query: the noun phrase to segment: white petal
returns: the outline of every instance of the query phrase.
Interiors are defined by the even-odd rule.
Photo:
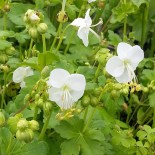
[[[131,50],[129,49],[133,47],[131,45],[124,42],[122,42],[118,44],[117,48],[117,52],[118,56],[120,59],[124,59],[128,58],[128,50]]]
[[[39,21],[40,19],[35,13],[31,13],[29,17],[31,21]]]
[[[70,75],[69,72],[63,69],[53,69],[55,70],[51,71],[48,83],[49,84],[54,87],[58,88],[62,87],[66,79],[66,77],[68,77]]]
[[[77,34],[80,39],[82,39],[83,43],[87,48],[88,44],[88,37],[89,31],[89,27],[81,27],[78,29],[78,33]]]
[[[95,2],[97,0],[88,0],[88,3]]]
[[[72,90],[79,91],[83,91],[85,89],[86,83],[85,77],[81,74],[71,74],[70,76],[66,78],[66,85]]]
[[[49,97],[50,100],[55,102],[59,102],[57,101],[61,100],[63,93],[64,92],[60,89],[52,87],[53,88],[48,89]]]
[[[89,16],[90,10],[91,9],[88,9],[85,15],[85,20],[86,26],[89,26],[90,27],[92,23],[91,17]]]
[[[77,101],[83,96],[84,93],[84,90],[80,90],[82,91],[72,91],[71,94],[72,97],[75,103]]]
[[[116,80],[120,83],[126,83],[132,81],[133,77],[131,73],[126,69],[125,69],[122,75],[118,77],[116,77]]]
[[[34,74],[32,69],[30,67],[26,67],[25,70],[25,77],[26,77],[30,76]]]
[[[115,77],[118,77],[122,75],[124,71],[125,67],[123,61],[120,60],[118,56],[115,56],[111,57],[108,61],[106,65],[106,71],[110,74]]]
[[[128,52],[128,60],[130,60],[130,64],[132,65],[132,63],[134,67],[137,63],[137,65],[136,68],[138,66],[139,62],[143,60],[144,58],[144,51],[139,47],[141,46],[136,45],[131,48],[130,49]]]
[[[20,84],[20,87],[23,88],[26,86],[25,82],[23,80]]]
[[[79,27],[80,26],[85,26],[85,19],[81,18],[78,18],[74,20],[71,24],[71,25]]]
[[[25,68],[24,67],[20,67],[16,69],[13,73],[13,81],[16,83],[21,83],[23,81],[25,74]]]

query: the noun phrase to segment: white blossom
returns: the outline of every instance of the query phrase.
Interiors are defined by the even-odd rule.
[[[97,0],[88,0],[88,3],[95,2]]]
[[[144,57],[144,53],[142,49],[138,45],[132,46],[126,43],[122,42],[118,44],[117,51],[118,56],[114,56],[109,59],[106,65],[106,71],[114,77],[120,83],[124,83],[131,82],[133,79],[136,80],[136,76],[134,72],[134,71],[138,65],[143,59]]]
[[[100,38],[97,33],[90,28],[91,27],[95,26],[101,23],[100,21],[98,24],[94,25],[92,25],[92,20],[89,15],[90,9],[88,9],[85,15],[85,18],[78,18],[74,20],[74,21],[70,24],[74,26],[79,27],[77,34],[80,39],[82,39],[84,45],[87,47],[89,42],[88,39],[89,31],[91,31],[99,40]]]
[[[50,86],[52,87],[48,89],[49,97],[50,100],[56,102],[57,105],[62,109],[68,109],[72,107],[75,102],[83,96],[85,88],[86,82],[85,77],[81,74],[69,74],[69,72],[63,69],[53,69],[55,70],[51,71],[48,83],[49,87]]]
[[[20,83],[20,87],[22,88],[25,87],[25,83],[24,78],[30,76],[34,75],[33,74],[33,70],[29,67],[18,67],[13,73],[13,82],[18,83]]]

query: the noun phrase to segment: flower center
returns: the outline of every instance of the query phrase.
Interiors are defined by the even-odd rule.
[[[74,102],[69,90],[69,87],[68,86],[64,86],[63,89],[63,94],[61,100],[62,98],[62,108],[64,109],[68,109],[72,107],[73,102]]]

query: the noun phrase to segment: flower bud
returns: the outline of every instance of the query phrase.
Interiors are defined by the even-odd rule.
[[[68,21],[68,17],[66,13],[64,12],[66,11],[60,11],[57,15],[57,21],[61,23],[63,23]]]
[[[3,6],[5,7],[3,8],[5,12],[9,12],[10,11],[10,7],[9,3],[7,3]]]
[[[90,104],[92,105],[90,106],[96,107],[97,106],[99,102],[97,97],[92,96],[91,99]]]
[[[35,27],[31,27],[28,32],[29,32],[29,34],[32,38],[36,39],[39,35],[37,29]]]
[[[31,120],[30,122],[29,120],[29,125],[30,129],[34,130],[32,131],[39,130],[39,123],[37,121],[33,120]]]
[[[17,124],[17,129],[22,131],[25,130],[29,127],[28,121],[27,120],[23,118],[22,120],[21,118]]]
[[[44,102],[42,98],[41,98],[36,102],[35,102],[38,107],[43,107],[43,103],[44,105],[43,101]]]
[[[16,115],[16,116],[13,117],[9,117],[8,121],[7,119],[7,123],[9,127],[9,129],[13,134],[16,133],[17,129],[17,123],[19,122],[20,118],[20,117]]]
[[[0,63],[5,64],[8,60],[8,56],[5,54],[1,54],[0,57]]]
[[[48,28],[47,24],[45,23],[40,23],[39,25],[38,23],[37,29],[40,34],[42,34],[46,33],[46,32]]]
[[[9,67],[6,65],[1,65],[0,68],[2,71],[6,73],[9,72]]]
[[[45,66],[41,72],[42,79],[43,78],[47,78],[45,77],[49,76],[50,70],[48,66]]]
[[[24,101],[29,101],[31,96],[28,94],[27,93],[24,99]]]
[[[38,101],[40,97],[39,93],[38,95],[37,93],[35,96],[35,101]]]
[[[102,88],[95,88],[94,93],[95,96],[99,96],[101,94],[102,90]]]
[[[148,93],[149,91],[150,90],[146,87],[142,87],[142,89],[144,93]]]
[[[112,90],[111,93],[111,95],[113,98],[114,99],[118,98],[120,96],[120,92],[115,90]]]
[[[0,126],[2,126],[5,122],[5,117],[2,111],[0,111]]]
[[[32,141],[34,136],[33,131],[31,129],[27,129],[23,131],[19,130],[16,132],[16,138],[20,140],[21,141],[27,142],[27,143]]]
[[[87,95],[85,95],[82,99],[81,104],[83,107],[87,107],[90,103],[90,97]]]
[[[10,56],[12,56],[15,52],[15,48],[11,46],[11,47],[6,49],[6,54]]]

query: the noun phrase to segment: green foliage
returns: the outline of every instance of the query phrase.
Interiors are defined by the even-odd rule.
[[[80,151],[83,155],[90,154],[90,155],[97,154],[102,155],[104,151],[103,140],[104,142],[104,136],[100,131],[93,129],[88,129],[85,131],[83,130],[84,126],[84,124],[83,120],[80,120],[76,118],[73,119],[69,121],[62,121],[59,125],[55,127],[56,132],[58,132],[61,136],[62,137],[66,139],[61,145],[61,154],[66,155],[71,155],[73,154],[78,155]],[[70,149],[69,148],[68,150],[69,146],[73,146]]]

